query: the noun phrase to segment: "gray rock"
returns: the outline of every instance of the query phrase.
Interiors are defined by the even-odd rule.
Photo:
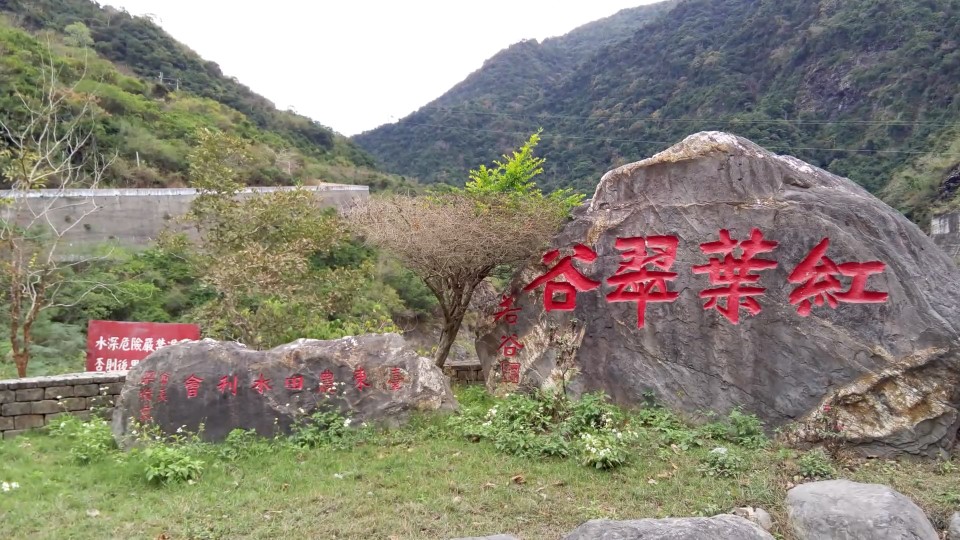
[[[798,540],[860,539],[869,540],[937,540],[939,536],[921,509],[908,498],[884,485],[857,483],[845,480],[831,480],[804,484],[788,490],[786,501],[790,524]]]
[[[317,410],[338,410],[357,425],[363,422],[400,423],[413,411],[456,408],[456,402],[446,378],[430,359],[420,357],[396,334],[357,336],[328,341],[301,340],[266,351],[251,350],[237,343],[208,340],[176,344],[154,352],[129,372],[114,412],[113,423],[114,434],[122,443],[135,421],[149,421],[171,434],[182,426],[193,433],[203,424],[202,436],[206,441],[221,441],[235,428],[254,429],[263,436],[289,432],[294,423]]]
[[[749,520],[761,526],[764,530],[769,531],[773,528],[773,522],[770,514],[761,508],[745,507],[741,507],[733,510],[731,514],[739,516]]]
[[[561,254],[545,263],[534,261],[517,273],[508,291],[520,311],[494,322],[494,309],[478,333],[477,349],[489,388],[506,391],[515,387],[511,377],[518,374],[521,386],[547,388],[563,385],[572,393],[602,390],[622,404],[641,404],[648,394],[672,409],[695,415],[705,410],[724,414],[737,407],[756,414],[772,428],[798,420],[797,438],[814,443],[822,440],[824,429],[836,431],[831,437],[876,455],[907,453],[936,456],[954,447],[960,425],[960,276],[955,263],[912,222],[852,182],[793,158],[774,155],[749,141],[723,133],[700,133],[649,159],[615,169],[603,177],[594,196],[552,242]],[[667,291],[677,295],[646,303],[644,325],[640,327],[637,301],[609,302],[618,285],[607,280],[635,269],[620,267],[631,256],[617,239],[646,238],[646,252],[654,254],[657,242],[651,235],[677,238],[676,258],[659,257],[669,271],[647,263],[643,270],[677,273],[664,279]],[[731,256],[743,260],[742,249],[755,234],[778,245],[754,256],[769,261],[743,286],[764,289],[761,295],[740,298],[740,310],[726,310],[726,298],[719,298],[715,310],[700,294],[725,287],[708,272],[712,260],[718,265],[721,255],[705,253],[701,245],[718,242],[722,229],[738,244]],[[595,251],[596,259],[581,247],[582,259],[567,259],[588,280],[566,302],[575,304],[572,311],[546,310],[545,284],[533,281],[565,259],[579,243]],[[876,260],[884,269],[864,276],[863,290],[888,294],[862,298],[882,303],[852,302],[853,277],[841,275]],[[822,282],[800,265],[821,247],[827,260],[814,255],[809,266],[835,272],[824,284],[838,287],[830,297],[805,295],[806,288]],[[551,296],[563,307],[561,290],[572,285],[558,282]]]
[[[958,512],[953,514],[949,523],[948,536],[947,535],[948,540],[960,540],[960,512]]]
[[[520,540],[516,537],[511,535],[500,534],[495,535],[479,537],[467,537],[451,539],[452,540]]]
[[[719,539],[730,540],[773,540],[774,537],[755,524],[743,518],[729,514],[711,517],[654,519],[619,521],[597,519],[586,522],[568,534],[564,540],[715,540]]]

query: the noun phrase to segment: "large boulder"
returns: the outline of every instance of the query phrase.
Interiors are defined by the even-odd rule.
[[[563,540],[713,540],[717,539],[732,540],[773,540],[774,537],[757,525],[741,517],[732,515],[719,515],[711,518],[700,517],[692,518],[647,519],[618,521],[599,519],[588,521],[569,533]]]
[[[739,406],[758,415],[772,427],[799,420],[796,436],[814,442],[827,436],[853,443],[869,454],[940,454],[954,445],[960,423],[960,274],[954,262],[911,222],[854,183],[791,157],[777,156],[744,139],[720,132],[698,133],[654,157],[610,171],[601,180],[594,195],[554,239],[553,250],[521,270],[478,338],[477,347],[489,387],[564,387],[573,393],[603,390],[620,403],[637,404],[651,396],[670,407],[693,415],[706,411],[725,413]]]
[[[172,434],[182,427],[194,433],[203,425],[202,438],[211,441],[223,440],[233,428],[254,429],[263,437],[288,432],[294,423],[317,410],[338,410],[356,425],[365,422],[400,423],[413,411],[453,409],[456,403],[447,379],[431,360],[420,356],[396,334],[350,337],[327,341],[303,339],[265,351],[251,350],[238,343],[209,340],[180,343],[154,352],[129,372],[115,409],[113,421],[115,435],[122,440],[136,422],[149,422]]]
[[[864,484],[843,480],[832,480],[803,484],[788,491],[786,502],[790,524],[798,540],[862,539],[867,540],[938,540],[939,536],[921,509],[908,498],[886,486],[875,484]]]

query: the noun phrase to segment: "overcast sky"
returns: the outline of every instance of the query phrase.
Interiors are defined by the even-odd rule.
[[[656,0],[592,0],[561,5],[555,0],[420,1],[358,0],[100,0],[104,4],[120,7],[135,15],[151,14],[164,29],[207,59],[218,63],[226,75],[233,76],[283,109],[292,108],[348,136],[400,119],[437,97],[481,66],[483,61],[505,47],[523,39],[559,36],[585,23],[613,14],[621,9],[652,3]]]

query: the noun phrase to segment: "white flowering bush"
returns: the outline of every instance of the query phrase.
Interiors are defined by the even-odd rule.
[[[0,492],[9,492],[20,488],[19,482],[12,482],[2,481],[0,484]]]
[[[622,432],[616,429],[611,429],[607,431],[600,431],[593,433],[581,433],[579,444],[581,457],[581,461],[585,466],[594,467],[598,469],[607,469],[622,466],[628,461],[629,453],[629,447],[628,443],[633,441],[637,435],[633,432]]]
[[[608,468],[624,465],[630,455],[629,445],[636,440],[636,433],[625,429],[625,416],[618,408],[609,403],[603,394],[588,394],[577,400],[572,400],[561,394],[540,392],[532,395],[514,394],[492,402],[486,396],[467,393],[460,398],[461,414],[451,419],[451,425],[464,436],[473,441],[488,440],[500,451],[524,457],[575,457],[589,467]]]
[[[368,435],[364,425],[351,427],[353,422],[350,418],[346,418],[337,410],[322,410],[313,413],[295,424],[292,428],[292,433],[289,439],[289,443],[302,449],[324,447],[347,448],[356,444]]]
[[[85,421],[73,415],[62,415],[48,426],[53,435],[67,438],[71,441],[70,456],[79,463],[84,464],[99,461],[116,451],[116,444],[109,425],[106,420],[98,417],[93,417]]]

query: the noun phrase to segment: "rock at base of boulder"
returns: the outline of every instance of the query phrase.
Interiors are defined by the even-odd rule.
[[[769,513],[762,508],[744,507],[733,509],[730,513],[744,518],[757,524],[767,531],[771,530],[773,526],[773,521]]]
[[[822,540],[860,538],[873,540],[898,539],[938,540],[939,536],[921,509],[907,497],[885,485],[857,483],[845,480],[833,480],[803,484],[788,491],[786,502],[791,526],[798,540]]]
[[[960,512],[958,512],[953,514],[949,524],[948,535],[948,540],[960,540]]]
[[[693,518],[644,519],[623,521],[601,520],[591,520],[581,525],[566,536],[565,540],[711,540],[719,539],[732,540],[774,540],[772,536],[757,525],[741,517],[732,515],[720,515],[710,518],[699,517]]]
[[[467,537],[451,539],[452,540],[520,540],[516,537],[511,535],[500,534],[495,535],[479,537]]]

